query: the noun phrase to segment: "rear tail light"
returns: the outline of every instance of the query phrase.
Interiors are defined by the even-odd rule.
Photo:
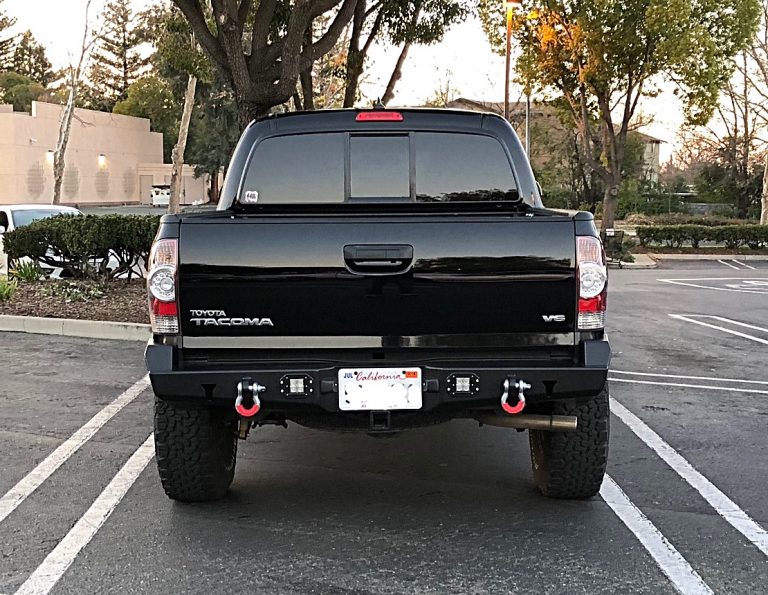
[[[176,239],[160,239],[154,244],[151,251],[148,266],[147,283],[151,326],[153,334],[178,334],[179,330],[176,286],[177,274],[177,252],[178,244]]]
[[[598,330],[604,328],[605,320],[607,281],[607,272],[604,252],[602,244],[598,238],[591,236],[577,236],[577,273],[579,281],[578,318],[577,326],[578,330]]]

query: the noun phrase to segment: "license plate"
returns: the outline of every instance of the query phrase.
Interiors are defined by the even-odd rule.
[[[340,369],[339,374],[339,406],[342,411],[380,410],[407,410],[420,409],[422,405],[422,374],[420,368],[359,368],[355,369]]]

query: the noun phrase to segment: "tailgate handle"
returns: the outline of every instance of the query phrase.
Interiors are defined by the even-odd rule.
[[[413,247],[409,245],[346,245],[344,249],[344,259],[346,267],[351,273],[367,275],[387,275],[400,274],[409,270],[413,261]]]

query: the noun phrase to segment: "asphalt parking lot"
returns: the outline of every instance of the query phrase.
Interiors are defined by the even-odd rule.
[[[585,502],[552,501],[539,496],[532,486],[526,434],[459,421],[386,439],[325,433],[296,427],[259,429],[241,446],[237,474],[230,495],[220,504],[176,505],[163,495],[151,455],[152,396],[145,383],[141,344],[0,333],[0,350],[6,354],[0,393],[0,593],[525,593],[759,593],[768,585],[768,432],[768,263],[748,261],[749,269],[727,260],[723,263],[675,263],[656,270],[610,272],[609,331],[613,346],[611,456],[601,497]]]

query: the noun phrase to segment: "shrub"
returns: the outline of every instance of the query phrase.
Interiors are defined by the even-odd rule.
[[[69,303],[78,302],[85,302],[104,297],[105,293],[103,287],[84,281],[64,281],[54,283],[46,284],[45,289],[46,295],[63,298],[65,302]]]
[[[4,246],[10,261],[15,262],[25,257],[55,267],[60,267],[76,278],[93,277],[114,277],[126,272],[135,271],[142,259],[146,260],[160,220],[155,216],[126,215],[82,216],[61,216],[40,220],[6,233],[4,237]],[[118,267],[111,271],[106,269],[110,253],[118,260]]]
[[[637,233],[641,246],[662,245],[678,248],[688,244],[695,248],[699,247],[702,242],[711,242],[722,244],[731,249],[741,248],[745,246],[754,249],[768,247],[768,226],[762,225],[726,225],[718,226],[696,225],[662,225],[658,226],[637,226]]]
[[[17,282],[13,280],[6,277],[0,277],[0,301],[5,301],[9,300],[15,292],[17,288]]]
[[[37,262],[29,260],[25,260],[16,264],[15,268],[10,270],[10,276],[22,282],[34,282],[40,280],[43,276],[43,271]]]
[[[756,223],[750,220],[711,216],[711,215],[698,216],[680,213],[675,213],[659,215],[651,215],[634,213],[627,216],[626,223],[634,225],[695,225],[712,226],[735,225],[748,225]]]

